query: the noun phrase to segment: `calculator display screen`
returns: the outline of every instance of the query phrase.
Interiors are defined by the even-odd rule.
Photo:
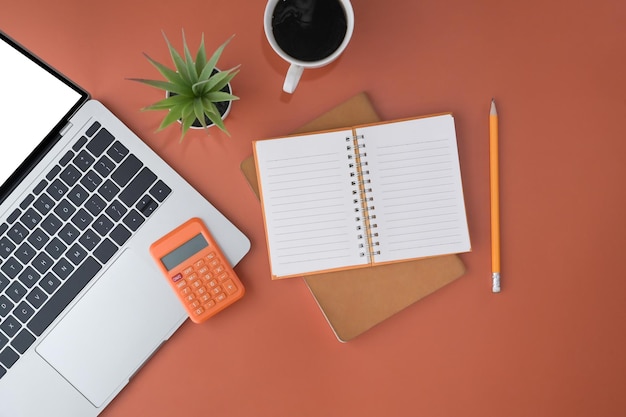
[[[207,241],[202,234],[199,234],[181,245],[161,258],[160,259],[163,264],[168,271],[171,270],[209,245]]]

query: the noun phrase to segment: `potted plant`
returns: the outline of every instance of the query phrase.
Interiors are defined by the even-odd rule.
[[[183,31],[183,52],[182,56],[173,46],[163,32],[174,66],[174,70],[154,60],[144,53],[149,61],[161,74],[166,80],[154,80],[133,78],[130,79],[166,91],[166,98],[144,108],[144,110],[168,110],[168,114],[164,118],[158,130],[161,130],[177,121],[182,125],[181,142],[190,127],[207,129],[213,124],[229,135],[223,121],[229,111],[233,101],[239,98],[232,94],[230,82],[239,71],[239,65],[228,70],[219,70],[216,65],[225,47],[231,40],[232,36],[212,53],[208,61],[203,36],[194,60],[191,54]]]

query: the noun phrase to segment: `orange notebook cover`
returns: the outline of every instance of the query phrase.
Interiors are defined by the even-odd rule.
[[[396,120],[254,141],[253,146],[271,270],[273,279],[288,278],[465,252],[471,250],[458,153],[454,116],[450,113]]]
[[[465,267],[457,255],[442,256],[351,270],[333,272],[305,277],[304,280],[336,336],[339,341],[346,342],[356,337],[417,301],[465,274]],[[355,96],[297,130],[295,133],[309,132],[346,126],[377,122],[379,118],[366,94],[362,93]],[[254,158],[251,156],[242,162],[241,167],[243,173],[258,198],[258,185]]]

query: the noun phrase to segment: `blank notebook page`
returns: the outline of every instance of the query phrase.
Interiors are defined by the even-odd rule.
[[[363,242],[359,238],[357,215],[355,208],[351,172],[348,147],[352,142],[345,140],[353,135],[349,130],[255,142],[255,148],[271,264],[273,276],[285,276],[368,263],[368,257],[363,255],[359,247]]]
[[[373,239],[378,242],[375,262],[385,262],[438,255],[445,253],[458,253],[470,251],[470,244],[463,195],[453,115],[437,116],[359,128],[356,133],[364,136],[368,175],[374,208],[369,215],[376,215],[372,222],[378,226],[371,231],[378,235]]]

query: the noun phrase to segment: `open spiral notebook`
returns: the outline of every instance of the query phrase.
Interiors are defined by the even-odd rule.
[[[342,270],[307,276],[303,279],[339,341],[344,342],[351,340],[426,296],[434,292],[462,276],[465,271],[465,266],[458,255],[444,255],[408,261],[384,264],[378,264],[370,268]],[[298,129],[295,133],[311,132],[348,126],[376,122],[379,118],[366,93],[360,93]],[[255,194],[259,196],[258,182],[255,162],[252,156],[242,162],[241,169]]]
[[[363,125],[347,128],[255,141],[253,146],[273,279],[298,276],[469,251],[470,245],[457,147],[454,119],[451,114],[437,115]]]

